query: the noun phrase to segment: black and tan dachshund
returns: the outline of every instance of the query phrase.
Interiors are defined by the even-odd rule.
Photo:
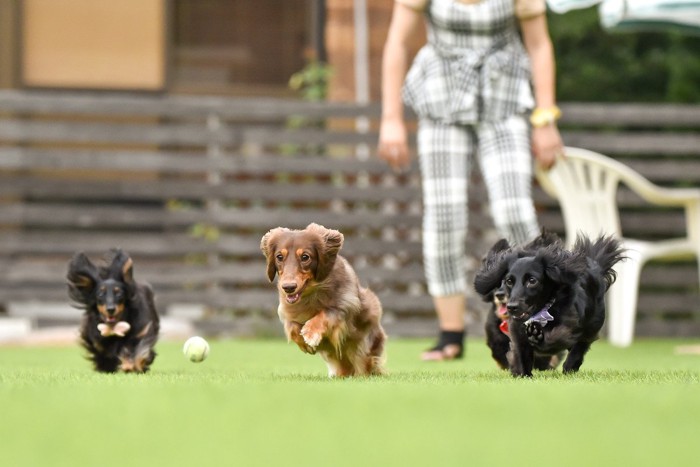
[[[77,307],[84,309],[80,332],[82,346],[87,350],[96,371],[112,373],[118,371],[142,373],[148,371],[156,356],[154,349],[159,333],[159,319],[155,306],[152,289],[148,284],[136,282],[133,277],[133,261],[126,253],[119,249],[113,249],[105,257],[105,266],[95,266],[84,253],[77,253],[69,263],[67,276],[69,297]]]
[[[530,253],[519,250],[505,250],[486,261],[476,275],[474,284],[477,292],[484,296],[499,288],[502,283],[508,300],[506,304],[511,345],[509,364],[511,373],[515,376],[531,376],[536,355],[555,355],[563,351],[569,351],[562,367],[565,373],[578,371],[591,344],[596,340],[605,320],[605,293],[616,278],[613,265],[624,258],[620,242],[611,237],[603,236],[594,241],[580,235],[571,251],[558,244],[542,247]]]

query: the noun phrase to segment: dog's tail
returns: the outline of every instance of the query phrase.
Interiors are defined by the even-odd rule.
[[[574,251],[584,255],[598,264],[603,274],[606,285],[606,290],[616,281],[616,273],[613,268],[616,263],[625,259],[624,250],[620,241],[609,235],[601,235],[597,240],[593,241],[589,238],[583,235],[579,235],[574,246]]]

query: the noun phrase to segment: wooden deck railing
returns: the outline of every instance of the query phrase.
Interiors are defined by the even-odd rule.
[[[266,278],[258,241],[268,229],[279,226],[300,228],[313,221],[341,230],[347,238],[342,252],[354,264],[362,280],[379,294],[385,309],[387,328],[397,334],[431,334],[434,329],[433,309],[424,287],[420,242],[420,180],[416,169],[396,175],[373,156],[377,131],[357,132],[356,118],[368,118],[375,129],[378,107],[347,104],[211,97],[0,91],[0,304],[21,301],[66,301],[65,267],[73,252],[84,251],[96,259],[110,247],[122,247],[133,256],[137,277],[153,284],[162,314],[173,304],[189,303],[207,306],[212,316],[228,318],[232,326],[252,320],[276,326],[276,294]],[[700,106],[580,104],[564,104],[563,134],[567,144],[604,152],[632,166],[659,184],[700,185]],[[643,275],[639,333],[663,335],[700,332],[697,267],[683,264],[650,264]],[[623,229],[632,236],[671,236],[683,227],[681,213],[653,210],[624,192]],[[474,267],[496,236],[488,215],[483,189],[476,176],[470,199],[470,248]],[[563,230],[557,205],[539,190],[535,191],[542,224],[554,230]],[[474,308],[483,311],[485,306],[472,297]]]

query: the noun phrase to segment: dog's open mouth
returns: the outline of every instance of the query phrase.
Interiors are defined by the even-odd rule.
[[[518,321],[522,321],[526,320],[529,316],[529,313],[527,312],[519,312],[521,313],[513,314],[515,313],[510,313],[510,316],[514,319]]]
[[[287,303],[292,304],[296,303],[300,299],[301,295],[301,293],[295,293],[293,294],[287,294],[286,297]]]

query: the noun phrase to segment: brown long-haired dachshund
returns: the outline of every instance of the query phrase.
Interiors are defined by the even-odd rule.
[[[376,295],[370,290],[361,286],[355,272],[345,258],[338,254],[343,244],[344,238],[340,232],[312,223],[302,230],[293,230],[286,228],[276,228],[263,235],[260,246],[267,260],[267,274],[271,283],[278,275],[277,286],[279,297],[278,313],[288,340],[295,342],[302,351],[311,354],[319,353],[327,364],[330,377],[339,376],[374,375],[383,373],[385,333],[381,325],[382,307]]]

